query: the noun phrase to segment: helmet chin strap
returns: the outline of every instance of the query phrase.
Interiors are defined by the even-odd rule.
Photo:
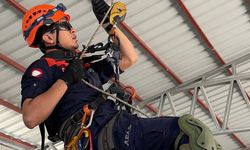
[[[46,50],[51,49],[56,49],[64,51],[72,51],[61,46],[61,44],[59,42],[59,32],[60,28],[59,30],[59,24],[57,23],[55,24],[56,38],[56,44],[52,46],[41,46],[40,48],[43,53],[47,52],[46,51]]]

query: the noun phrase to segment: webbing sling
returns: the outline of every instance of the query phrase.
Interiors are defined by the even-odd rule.
[[[45,147],[45,123],[44,122],[40,124],[39,127],[40,132],[41,136],[41,150],[45,150],[48,146],[47,144]],[[50,136],[47,138],[53,142],[55,142],[59,139],[53,139],[52,141],[52,139]]]
[[[39,126],[41,137],[41,150],[44,150],[45,134],[45,130],[44,123],[41,123]]]

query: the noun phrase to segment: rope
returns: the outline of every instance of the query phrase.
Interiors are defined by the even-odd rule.
[[[108,15],[112,8],[113,2],[114,4],[113,0],[111,2],[111,6],[110,7],[106,13],[100,24],[98,26],[93,34],[90,39],[82,53],[80,57],[81,60],[83,58],[86,51],[91,44],[96,34],[100,28],[103,24]]]
[[[112,94],[109,93],[104,91],[105,90],[100,89],[93,85],[87,82],[86,80],[82,79],[80,80],[92,88],[102,93],[115,99],[121,103],[129,107],[130,107],[136,111],[142,114],[148,118],[149,118],[149,116],[134,106],[128,103],[117,97],[112,95]]]
[[[85,84],[98,91],[102,93],[115,99],[121,103],[129,107],[130,107],[136,111],[142,114],[148,118],[149,118],[149,116],[137,108],[130,104],[117,97],[110,94],[111,93],[106,92],[103,90],[96,87],[85,80],[83,79],[80,80],[85,83]],[[114,4],[114,0],[111,0],[111,4],[110,8],[109,8],[101,22],[98,26],[96,30],[95,31],[87,44],[87,45],[83,51],[80,57],[80,59],[82,59],[86,51],[92,42],[97,32],[104,22],[104,21],[107,17],[112,8],[113,4]]]

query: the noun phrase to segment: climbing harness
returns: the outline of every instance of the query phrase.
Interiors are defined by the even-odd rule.
[[[130,96],[124,94],[124,89],[120,89],[118,85],[120,71],[119,67],[120,53],[120,42],[118,37],[114,34],[109,35],[108,39],[108,43],[105,45],[99,43],[95,45],[90,45],[96,33],[110,12],[110,24],[116,26],[116,24],[124,20],[126,13],[126,8],[124,3],[118,2],[114,3],[112,2],[111,6],[104,17],[96,30],[90,39],[86,47],[83,45],[83,50],[80,58],[81,60],[86,53],[90,53],[99,52],[104,50],[104,52],[106,59],[113,67],[115,75],[115,86],[111,89],[111,93],[106,92],[91,84],[83,79],[81,81],[92,88],[100,92],[105,95],[109,96],[115,99],[121,104],[125,106],[128,111],[132,108],[141,113],[147,117],[147,115],[135,107],[131,105],[132,103]],[[77,135],[78,136],[73,137],[71,141],[66,145],[66,149],[77,149],[77,144],[81,139],[83,133],[88,133],[86,132],[92,123],[93,115],[95,111],[87,109],[86,105],[84,105],[82,121],[81,128]],[[118,115],[115,115],[106,125],[102,130],[98,139],[99,145],[98,143],[98,149],[114,149],[114,144],[112,138],[112,129],[115,121]],[[86,120],[87,116],[90,116],[89,122],[86,126]],[[100,144],[103,141],[100,139],[104,139],[104,143],[106,143],[106,146]],[[113,97],[112,93],[116,93],[118,95]],[[88,148],[92,149],[91,142]],[[90,135],[88,141],[91,141],[91,137]],[[115,28],[113,28],[113,33],[115,33]],[[128,97],[127,101],[124,97]],[[136,92],[133,89],[132,92]],[[134,96],[136,94],[133,94],[133,98]],[[91,111],[91,116],[89,115]],[[85,138],[87,136],[84,134]],[[83,143],[88,143],[87,141]]]
[[[132,103],[132,98],[130,98],[135,96],[135,90],[131,87],[126,87],[125,89],[121,88],[118,84],[120,71],[119,73],[119,61],[120,57],[119,40],[117,37],[111,37],[115,35],[110,35],[108,39],[108,43],[105,45],[101,44],[103,43],[97,43],[99,44],[89,46],[87,50],[88,53],[99,51],[99,52],[104,50],[105,52],[104,53],[108,62],[112,65],[114,70],[115,76],[115,83],[108,89],[110,89],[110,93],[104,91],[104,90],[100,89],[83,79],[81,79],[82,82],[94,89],[104,94],[105,95],[112,97],[117,100],[118,104],[117,103],[117,108],[121,110],[123,105],[124,107],[125,105],[126,110],[130,112],[131,112],[131,108],[132,108],[138,111],[148,117],[148,116],[135,107],[131,105]],[[92,139],[89,128],[91,125],[93,118],[94,113],[96,108],[91,107],[87,104],[83,106],[83,115],[81,125],[77,135],[71,138],[71,139],[65,148],[69,150],[72,149],[76,149],[76,150],[80,149],[79,143],[82,143],[82,141],[84,141],[83,143],[84,147],[89,146],[89,149],[92,149],[92,145],[90,141],[92,141]],[[111,140],[112,136],[112,129],[115,121],[117,117],[117,114],[116,116],[112,118],[102,130],[101,133],[102,133],[99,137],[98,141],[103,138],[107,139],[107,135],[109,140],[104,140],[109,146],[107,147],[114,147],[113,140]],[[132,96],[128,93],[124,92],[126,88],[131,90]],[[111,39],[112,38],[116,38],[118,44],[114,43]],[[113,94],[118,94],[115,96],[111,95]],[[88,119],[88,124],[87,122]]]

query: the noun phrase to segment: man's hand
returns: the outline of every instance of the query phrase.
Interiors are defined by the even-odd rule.
[[[93,11],[96,17],[99,22],[100,24],[102,20],[110,7],[104,0],[91,0],[93,9]],[[103,24],[103,28],[109,33],[109,32],[112,28],[114,26],[109,23],[109,14],[106,19],[105,19]]]
[[[63,74],[60,78],[61,79],[68,85],[66,86],[69,86],[80,81],[82,79],[84,72],[83,65],[83,61],[80,59],[76,59],[69,63],[69,64],[65,70]]]

